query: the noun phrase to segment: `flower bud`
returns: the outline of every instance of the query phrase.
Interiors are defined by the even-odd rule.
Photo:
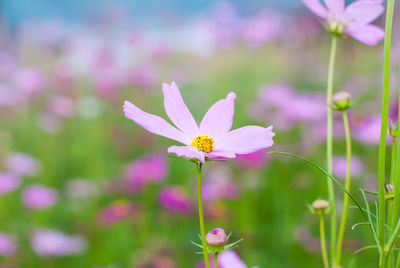
[[[391,184],[387,184],[386,187],[387,191],[392,194],[394,193],[394,186]]]
[[[205,237],[207,245],[214,248],[217,248],[225,246],[227,242],[227,236],[225,232],[222,228],[216,228],[207,233],[206,237]]]
[[[389,122],[389,133],[391,137],[397,137],[398,135],[398,126],[397,122],[393,122],[391,119]]]
[[[334,105],[337,110],[345,110],[349,108],[351,103],[351,97],[350,93],[343,91],[341,91],[333,95],[332,100]]]
[[[329,207],[329,202],[325,200],[316,200],[312,203],[312,207],[316,212],[320,212],[324,213]]]

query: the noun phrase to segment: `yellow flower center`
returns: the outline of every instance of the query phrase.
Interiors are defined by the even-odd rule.
[[[194,138],[191,144],[192,146],[196,148],[200,151],[208,153],[212,151],[213,151],[214,143],[214,139],[208,136],[196,136],[198,137]]]

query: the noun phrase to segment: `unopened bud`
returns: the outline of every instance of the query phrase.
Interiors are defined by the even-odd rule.
[[[395,137],[399,136],[398,135],[398,126],[397,122],[393,122],[391,119],[389,122],[389,132],[390,136]]]
[[[207,245],[214,248],[217,248],[225,246],[227,242],[227,236],[225,232],[222,228],[216,228],[207,233],[206,237],[205,237]]]
[[[391,184],[387,184],[386,187],[387,191],[392,194],[394,193],[394,186]]]
[[[312,207],[316,212],[320,212],[324,213],[329,207],[329,202],[325,200],[316,200],[312,203]]]
[[[351,103],[351,97],[350,93],[343,91],[341,91],[332,96],[332,100],[334,105],[337,110],[345,110],[349,108]]]

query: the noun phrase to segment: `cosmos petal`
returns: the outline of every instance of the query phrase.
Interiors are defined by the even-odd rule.
[[[352,22],[359,24],[367,24],[373,21],[379,17],[384,11],[384,7],[380,1],[372,0],[361,0],[352,3],[346,7],[345,12],[346,19]]]
[[[230,92],[225,99],[219,100],[213,105],[212,105],[203,118],[200,124],[200,131],[201,135],[207,135],[211,137],[216,138],[227,133],[231,129],[233,121],[234,111],[234,101],[236,97],[236,93]]]
[[[340,16],[344,11],[345,7],[345,0],[324,0],[325,4],[330,12],[334,15],[336,16]]]
[[[214,159],[232,158],[234,158],[236,157],[236,154],[232,152],[226,151],[217,151],[215,150],[209,153],[205,153],[205,156]]]
[[[128,101],[125,101],[123,108],[124,113],[127,118],[132,120],[142,127],[148,131],[158,135],[166,137],[175,140],[184,144],[188,144],[192,141],[180,131],[171,125],[166,121],[160,117],[152,114],[147,113],[143,111]]]
[[[302,1],[312,12],[320,17],[325,19],[327,16],[328,12],[326,8],[321,4],[320,0],[302,0]]]
[[[364,25],[354,24],[350,24],[346,29],[346,33],[363,43],[368,45],[373,46],[377,45],[384,37],[384,30],[381,28],[377,26],[370,24]]]
[[[214,147],[215,151],[226,151],[235,153],[240,154],[246,154],[250,153],[272,146],[273,142],[272,137],[275,135],[272,131],[272,126],[267,128],[262,127],[258,126],[246,126],[241,128],[231,131],[215,140]]]
[[[168,153],[175,153],[177,156],[182,157],[182,156],[190,159],[195,158],[199,160],[200,162],[204,163],[205,161],[205,156],[203,152],[200,152],[195,148],[191,146],[172,146],[168,148]]]
[[[228,251],[222,252],[219,258],[219,262],[220,266],[224,267],[235,268],[247,268],[247,266],[245,264],[234,251],[230,250]]]
[[[184,102],[178,87],[173,81],[170,86],[164,82],[163,86],[164,100],[164,104],[165,110],[168,116],[171,120],[183,133],[192,138],[199,135],[199,131],[198,126],[191,113],[188,108]]]

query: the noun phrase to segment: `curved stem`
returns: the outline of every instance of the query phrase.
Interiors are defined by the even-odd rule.
[[[198,202],[199,216],[200,230],[202,243],[204,258],[206,268],[210,268],[208,253],[205,237],[204,218],[203,214],[202,195],[202,164],[200,163],[198,164],[197,165],[198,187]]]
[[[327,251],[326,246],[325,229],[324,214],[322,213],[319,215],[320,219],[320,234],[321,246],[321,250],[323,262],[325,268],[329,268],[329,263]]]
[[[348,192],[350,192],[351,180],[351,157],[352,153],[351,142],[351,138],[348,118],[346,110],[343,110],[343,120],[345,132],[346,142],[346,161],[347,163],[345,187]],[[337,253],[336,266],[340,266],[341,261],[342,249],[343,239],[346,227],[347,216],[349,200],[349,196],[346,194],[344,194],[343,207],[341,222],[338,236],[337,245]]]
[[[216,252],[215,255],[215,261],[214,268],[218,268],[218,252]]]
[[[386,145],[386,140],[388,125],[389,97],[390,75],[390,64],[391,42],[392,29],[394,6],[394,0],[387,0],[386,19],[384,49],[384,59],[383,82],[382,104],[381,123],[381,131],[379,147],[378,166],[379,211],[378,218],[378,238],[379,246],[383,249],[385,245],[385,167]],[[380,263],[380,267],[385,267],[381,265],[386,265],[385,254],[381,254]]]
[[[327,171],[330,175],[332,172],[332,132],[333,126],[332,106],[333,84],[334,71],[336,54],[337,49],[338,35],[332,35],[332,39],[331,46],[329,62],[328,74],[327,83],[327,128],[326,151],[326,161]],[[327,177],[327,185],[329,198],[330,212],[330,226],[331,258],[332,264],[335,260],[336,250],[336,236],[337,226],[336,220],[335,205],[334,186],[332,181]]]

